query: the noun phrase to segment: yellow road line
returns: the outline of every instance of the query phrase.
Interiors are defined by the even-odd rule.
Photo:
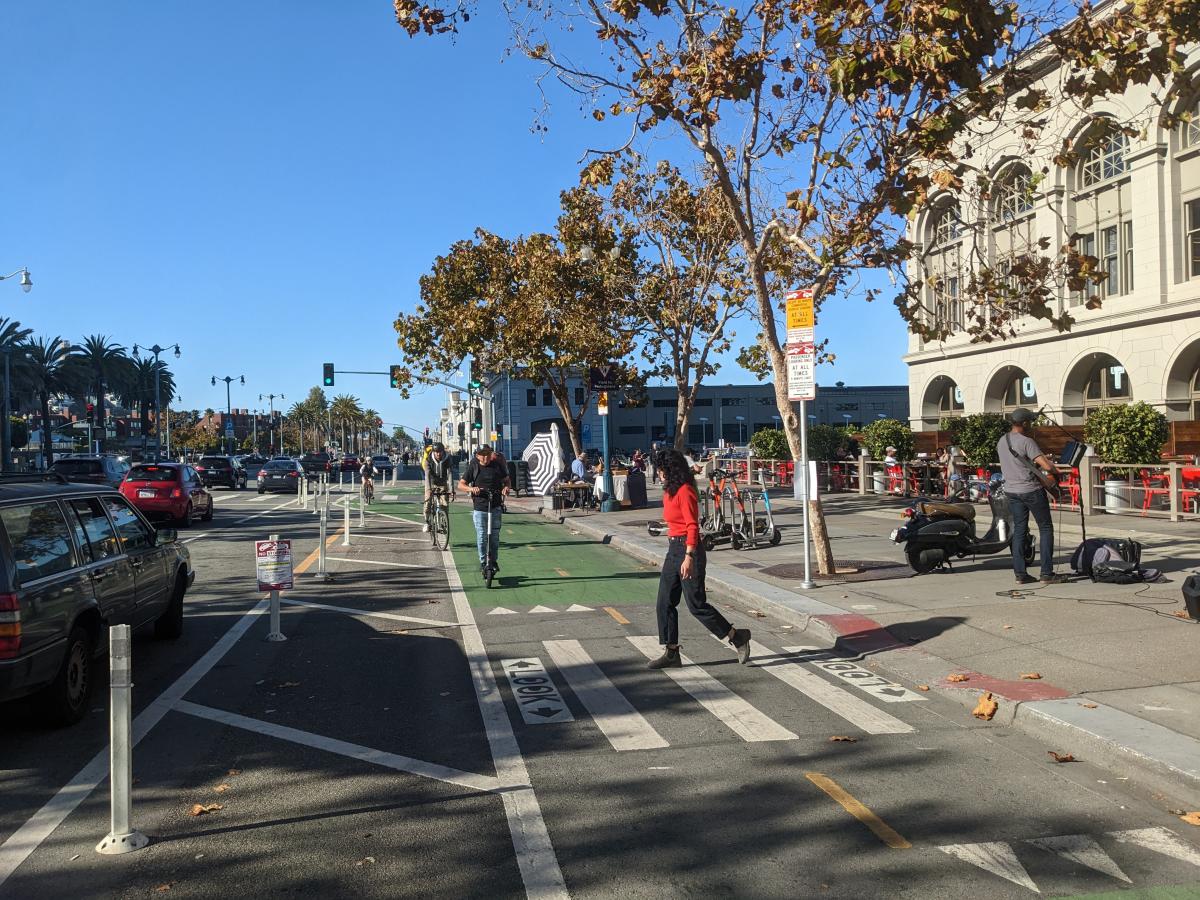
[[[319,560],[319,547],[311,552],[303,561],[294,568],[293,574],[302,574],[315,563]],[[336,539],[340,536],[341,528],[338,532],[328,537],[326,542],[326,546],[332,545]]]
[[[555,572],[561,577],[570,577],[569,573],[565,570],[561,568],[555,568]]]
[[[624,625],[630,624],[629,620],[613,607],[602,607],[617,623]]]
[[[895,849],[910,849],[912,844],[884,822],[873,812],[850,794],[832,779],[822,774],[810,772],[805,774],[807,778],[868,828],[889,847]]]

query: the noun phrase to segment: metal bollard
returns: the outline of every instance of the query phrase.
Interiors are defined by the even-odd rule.
[[[279,591],[275,590],[270,592],[270,631],[267,637],[267,641],[272,642],[283,642],[287,640],[286,636],[282,634],[280,624],[280,604]],[[279,541],[279,534],[273,534],[268,538],[272,541]]]
[[[131,626],[127,625],[115,625],[109,629],[110,645],[110,782],[111,802],[110,833],[95,847],[98,854],[117,855],[134,851],[148,845],[148,837],[130,827],[132,772],[132,734]]]
[[[343,508],[344,512],[344,521],[343,525],[344,531],[342,546],[351,546],[350,529],[350,506],[348,498],[344,504]]]

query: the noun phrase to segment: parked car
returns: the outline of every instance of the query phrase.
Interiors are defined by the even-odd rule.
[[[130,466],[127,462],[115,456],[100,454],[93,455],[81,454],[56,458],[49,471],[62,475],[67,481],[95,484],[104,484],[115,487],[120,485]]]
[[[356,472],[360,465],[357,457],[352,455],[347,455],[342,457],[341,462],[341,470],[344,472]]]
[[[394,464],[390,456],[384,455],[376,455],[371,457],[372,464],[375,469],[382,474],[391,477],[394,469]]]
[[[275,459],[268,462],[260,474],[258,481],[258,493],[275,492],[298,493],[303,470],[301,466],[297,461],[290,459]]]
[[[210,455],[202,457],[195,467],[206,487],[224,486],[230,489],[245,489],[247,482],[247,474],[245,470],[233,457],[227,456]]]
[[[301,465],[306,475],[313,476],[317,476],[325,472],[329,472],[331,464],[329,454],[322,452],[306,453],[301,459]]]
[[[195,578],[188,551],[172,528],[158,531],[116,491],[104,486],[51,481],[49,476],[0,476],[0,702],[31,696],[39,714],[57,724],[72,724],[85,716],[96,677],[100,677],[94,663],[107,625],[153,623],[156,637],[174,639],[182,634],[184,594]]]
[[[178,522],[181,526],[190,527],[194,518],[211,522],[214,512],[213,499],[195,468],[184,463],[146,463],[133,466],[120,486],[120,493],[149,518],[163,518]]]

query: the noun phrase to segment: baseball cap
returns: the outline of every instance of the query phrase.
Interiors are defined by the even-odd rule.
[[[475,450],[476,455],[483,455],[488,454],[490,455],[493,451],[492,446],[485,444],[479,447]]]
[[[432,446],[432,451],[443,451],[444,453],[445,448],[443,442],[435,442]]]
[[[897,452],[897,448],[889,445],[885,448],[886,452],[890,452],[892,453]]]
[[[1035,421],[1037,417],[1035,413],[1025,408],[1016,408],[1010,415],[1010,420],[1015,423],[1024,424]]]

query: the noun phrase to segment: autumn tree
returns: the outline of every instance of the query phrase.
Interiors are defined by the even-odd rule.
[[[651,166],[635,155],[624,161],[617,172],[607,157],[584,172],[584,181],[600,192],[613,212],[613,220],[621,223],[623,237],[638,249],[631,292],[634,305],[629,320],[639,339],[639,354],[644,362],[643,376],[659,378],[674,384],[677,392],[675,447],[684,448],[691,416],[702,381],[718,370],[717,356],[730,349],[733,334],[732,323],[745,312],[750,292],[742,273],[737,232],[714,183],[694,184],[676,167],[664,162]]]
[[[395,321],[397,343],[406,360],[406,380],[401,389],[406,397],[415,382],[435,383],[471,356],[484,372],[513,371],[549,389],[577,454],[583,450],[581,420],[595,399],[587,380],[588,368],[615,362],[627,364],[635,343],[628,319],[637,251],[627,242],[622,242],[606,216],[599,196],[579,187],[561,194],[562,211],[553,234],[540,233],[508,238],[477,229],[474,239],[456,242],[420,280],[420,301],[412,314],[401,314]],[[571,389],[576,378],[583,380],[583,400],[577,403]]]
[[[627,119],[630,138],[608,154],[630,153],[639,134],[681,138],[713,180],[737,233],[760,330],[756,358],[773,376],[777,403],[794,457],[799,455],[799,421],[787,397],[786,358],[781,321],[783,296],[790,287],[811,286],[818,314],[825,301],[854,290],[872,300],[879,291],[856,285],[863,270],[888,269],[900,282],[893,302],[912,331],[936,340],[946,328],[926,305],[921,284],[904,282],[905,266],[915,249],[905,236],[906,220],[938,191],[958,191],[971,171],[972,135],[1017,116],[1029,143],[1046,140],[1044,109],[1053,99],[1037,79],[1058,64],[1061,93],[1086,108],[1095,98],[1155,79],[1164,84],[1184,67],[1183,46],[1200,38],[1200,19],[1191,0],[1140,0],[1131,4],[1009,2],[1005,0],[767,0],[735,5],[719,0],[508,0],[513,45],[588,104],[593,119]],[[1050,301],[1064,289],[1087,290],[1104,280],[1093,259],[1042,240],[1002,275],[982,268],[963,289],[967,325],[973,340],[1004,339],[1026,315],[1069,329],[1072,320]],[[394,0],[397,20],[410,36],[452,32],[469,22],[475,2]],[[595,35],[594,53],[580,47],[579,32]],[[1056,165],[1071,165],[1070,151],[1057,154]]]

